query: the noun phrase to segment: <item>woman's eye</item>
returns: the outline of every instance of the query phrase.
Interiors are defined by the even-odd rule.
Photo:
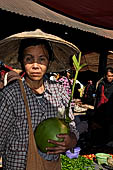
[[[40,62],[44,62],[48,59],[46,57],[40,57]]]
[[[31,61],[31,58],[26,58],[26,61]]]
[[[24,61],[27,65],[28,62],[28,64],[37,63],[45,64],[46,60],[47,62],[47,57],[43,56],[41,56],[37,58],[36,58],[32,56],[26,55],[24,59]]]
[[[25,62],[29,63],[33,61],[33,58],[31,57],[25,57]]]
[[[45,61],[45,58],[40,58],[40,61]]]

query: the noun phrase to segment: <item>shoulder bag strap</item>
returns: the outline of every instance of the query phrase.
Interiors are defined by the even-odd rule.
[[[35,141],[32,127],[30,112],[27,100],[26,95],[23,84],[21,80],[19,80],[20,87],[23,95],[26,109],[27,116],[28,120],[29,134],[29,141],[28,150],[27,161],[26,170],[49,170],[47,169],[52,170],[61,170],[61,163],[59,158],[57,161],[48,161],[43,159],[38,153],[38,152]]]
[[[37,147],[36,146],[33,132],[31,120],[30,112],[27,100],[26,95],[23,84],[21,80],[19,80],[19,82],[22,94],[23,94],[25,105],[27,116],[28,121],[29,135],[29,139],[28,150],[27,159],[26,170],[32,170],[30,169],[35,170],[43,170],[43,166],[41,162],[41,159],[38,153]]]

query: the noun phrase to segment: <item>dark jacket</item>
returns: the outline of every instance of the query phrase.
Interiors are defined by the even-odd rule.
[[[96,116],[98,120],[99,121],[103,122],[103,123],[108,121],[108,123],[113,122],[113,82],[110,83],[105,80],[107,79],[103,79],[99,84],[97,89],[96,92],[96,99],[95,110]]]

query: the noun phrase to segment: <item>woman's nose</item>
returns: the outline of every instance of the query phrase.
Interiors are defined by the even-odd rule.
[[[33,68],[39,68],[39,66],[38,62],[34,62],[33,64]]]

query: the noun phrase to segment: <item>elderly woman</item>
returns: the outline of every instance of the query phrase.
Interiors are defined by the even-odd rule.
[[[25,76],[22,81],[26,95],[30,113],[33,131],[34,132],[38,124],[45,119],[52,117],[58,117],[58,108],[67,107],[69,99],[68,95],[65,90],[58,82],[54,82],[47,79],[45,75],[53,59],[53,56],[51,48],[49,44],[46,40],[42,40],[30,38],[21,41],[19,52],[18,59],[21,64],[22,68],[25,73]],[[27,166],[28,152],[29,135],[28,124],[27,116],[24,102],[20,87],[19,81],[18,80],[4,88],[0,93],[0,154],[3,158],[3,170],[25,170]],[[70,134],[59,134],[58,137],[64,139],[63,143],[50,140],[48,141],[57,145],[56,147],[52,148],[47,148],[47,153],[43,153],[37,148],[37,154],[39,159],[39,163],[37,166],[37,170],[54,169],[58,170],[61,169],[59,155],[67,150],[72,148],[76,146],[78,137],[78,132],[75,125],[73,120],[74,118],[70,111],[70,116],[72,120],[70,127]]]

